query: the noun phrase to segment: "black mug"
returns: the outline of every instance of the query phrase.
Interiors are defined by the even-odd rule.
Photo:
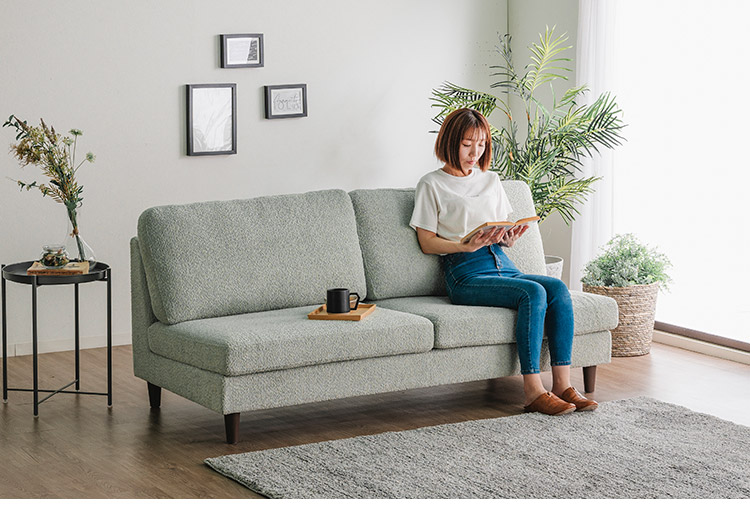
[[[350,293],[348,289],[343,288],[327,289],[326,308],[327,313],[347,313],[358,308],[360,300],[359,295],[355,292]],[[352,307],[350,296],[355,296],[356,300],[353,307]]]

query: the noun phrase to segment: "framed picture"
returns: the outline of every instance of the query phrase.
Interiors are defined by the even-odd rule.
[[[188,84],[187,89],[187,156],[236,154],[236,145],[237,139],[236,128],[237,124],[236,111],[236,84]]]
[[[220,36],[221,42],[221,68],[228,68],[253,67],[264,67],[263,56],[264,52],[263,47],[263,34],[223,34]]]
[[[307,107],[306,84],[294,84],[292,85],[287,85],[265,86],[265,118],[270,119],[298,117],[307,117]]]

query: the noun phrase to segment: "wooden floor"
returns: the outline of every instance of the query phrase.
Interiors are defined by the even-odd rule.
[[[427,426],[459,421],[521,414],[522,386],[520,377],[514,377],[393,393],[242,414],[241,441],[233,447],[224,443],[223,417],[164,390],[161,411],[150,412],[145,383],[132,375],[130,346],[114,348],[114,408],[107,409],[106,397],[60,394],[41,404],[39,418],[33,418],[31,393],[10,392],[8,403],[0,405],[0,498],[254,498],[259,496],[202,464],[207,457]],[[601,402],[640,396],[649,396],[750,426],[750,408],[747,390],[750,380],[750,366],[696,354],[676,348],[655,344],[649,356],[614,359],[611,364],[598,367],[596,399]],[[72,379],[72,352],[40,355],[41,380],[44,388],[58,388]],[[102,348],[82,351],[82,390],[105,391],[105,353]],[[31,386],[31,357],[8,358],[10,386]],[[575,369],[573,382],[582,389],[582,371]]]

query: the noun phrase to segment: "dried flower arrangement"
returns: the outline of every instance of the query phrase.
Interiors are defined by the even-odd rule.
[[[77,209],[81,206],[83,186],[78,184],[76,177],[77,170],[86,162],[94,163],[95,159],[94,153],[88,152],[83,160],[76,165],[77,138],[84,133],[77,129],[71,129],[68,136],[62,136],[55,131],[54,127],[46,125],[42,118],[39,126],[32,126],[12,114],[2,127],[13,127],[16,131],[16,143],[11,146],[11,152],[23,167],[31,164],[40,167],[44,176],[49,179],[49,183],[39,183],[35,181],[29,183],[13,179],[22,189],[29,190],[36,188],[45,196],[50,196],[57,202],[65,205],[72,229],[70,235],[75,241],[75,258],[81,261],[93,261],[93,255],[79,234]]]

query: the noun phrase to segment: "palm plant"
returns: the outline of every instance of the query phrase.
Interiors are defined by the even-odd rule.
[[[593,184],[602,177],[580,178],[582,159],[603,148],[614,148],[624,140],[620,132],[624,126],[614,97],[606,92],[588,105],[579,105],[577,101],[589,89],[584,85],[568,89],[558,101],[551,83],[557,79],[569,79],[562,73],[571,71],[564,64],[572,60],[561,55],[572,46],[564,46],[568,35],[554,36],[554,28],[547,27],[539,42],[530,45],[531,63],[525,66],[521,75],[512,62],[511,35],[500,36],[501,65],[489,67],[498,71],[490,74],[501,78],[490,87],[503,89],[510,96],[519,98],[524,107],[523,118],[526,122],[526,139],[519,142],[519,126],[507,101],[488,93],[471,90],[447,82],[432,92],[433,106],[440,110],[433,120],[440,124],[449,113],[460,108],[474,108],[488,118],[498,109],[507,117],[508,123],[499,127],[491,126],[493,153],[492,170],[498,172],[502,179],[522,180],[530,186],[537,213],[542,219],[557,211],[568,225],[579,212],[576,207],[594,190]],[[552,104],[547,108],[535,95],[543,85],[548,85],[552,92]]]

